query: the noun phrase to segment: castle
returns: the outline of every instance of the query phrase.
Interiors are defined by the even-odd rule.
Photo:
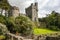
[[[24,16],[28,16],[32,21],[37,22],[38,22],[38,3],[36,2],[34,3],[32,3],[29,7],[25,9],[26,15]],[[11,17],[11,16],[15,18],[20,15],[19,8],[15,6],[11,7],[9,11],[5,11],[5,16],[7,17]]]
[[[34,5],[32,2],[31,6],[30,6],[24,10],[26,10],[26,16],[28,16],[32,21],[37,22],[38,22],[38,5],[37,1]]]
[[[11,17],[15,17],[19,16],[20,12],[19,14],[19,8],[15,6],[14,6],[9,10],[9,14],[8,17],[13,16]]]

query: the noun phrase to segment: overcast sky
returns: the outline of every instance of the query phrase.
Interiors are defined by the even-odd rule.
[[[45,17],[47,15],[45,14],[50,14],[54,9],[55,11],[60,13],[60,0],[36,0],[38,3],[38,11],[39,9],[38,13],[38,17]],[[10,5],[19,7],[21,13],[25,13],[25,8],[26,8],[32,4],[30,3],[34,3],[36,1],[34,0],[8,0],[10,4]]]

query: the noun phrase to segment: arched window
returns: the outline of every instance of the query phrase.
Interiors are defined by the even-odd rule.
[[[34,20],[36,21],[36,16]]]

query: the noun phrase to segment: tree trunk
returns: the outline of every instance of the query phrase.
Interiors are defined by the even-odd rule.
[[[8,17],[8,10],[5,10],[5,16]]]
[[[3,13],[3,9],[1,9],[1,16]]]

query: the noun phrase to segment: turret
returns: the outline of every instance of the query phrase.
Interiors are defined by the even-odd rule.
[[[10,9],[9,14],[9,16],[12,16],[16,18],[18,15],[19,17],[19,8],[15,6],[14,6]]]
[[[33,4],[32,2],[31,7]]]
[[[36,9],[38,12],[38,4],[39,3],[35,2]]]
[[[32,3],[31,6],[30,5],[27,9],[26,7],[26,15],[34,22],[38,22],[38,3],[36,2],[37,3]]]

